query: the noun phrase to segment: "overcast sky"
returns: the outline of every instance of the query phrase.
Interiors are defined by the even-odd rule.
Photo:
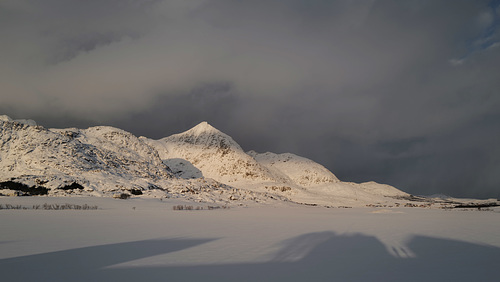
[[[110,0],[90,1],[68,0],[0,0],[0,113],[16,118],[30,118],[47,127],[86,127],[94,125],[112,125],[142,136],[159,138],[186,130],[204,120],[233,137],[245,150],[291,152],[314,160],[326,166],[342,180],[359,182],[372,180],[393,185],[412,194],[443,194],[465,197],[500,197],[500,1],[460,0],[357,1],[299,0],[281,1],[141,0]]]

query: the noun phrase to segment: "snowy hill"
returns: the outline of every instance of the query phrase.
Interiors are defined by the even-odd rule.
[[[268,152],[261,154],[249,150],[248,154],[254,158],[260,164],[277,174],[281,174],[287,177],[296,185],[307,187],[339,182],[337,177],[323,166],[310,160],[290,153],[280,154],[276,154]]]
[[[223,183],[230,184],[247,180],[250,181],[272,181],[276,178],[268,169],[258,164],[256,160],[245,153],[239,145],[229,136],[214,128],[206,122],[202,122],[188,131],[170,136],[157,141],[144,138],[146,142],[157,149],[161,158],[167,163],[172,163],[172,159],[184,160],[184,163],[188,162],[201,171],[204,177],[212,178]]]
[[[231,137],[204,122],[187,131],[157,140],[136,136],[120,129],[107,126],[99,126],[86,129],[47,129],[30,120],[13,120],[6,116],[0,116],[0,194],[11,194],[14,189],[19,194],[82,195],[110,196],[122,193],[137,195],[164,197],[178,197],[205,202],[227,202],[238,203],[242,201],[267,202],[276,199],[314,205],[340,205],[363,206],[367,204],[392,203],[411,196],[393,187],[372,182],[359,184],[340,181],[332,172],[314,161],[289,153],[283,154],[246,152]]]
[[[144,179],[171,179],[172,175],[161,161],[154,150],[145,148],[145,144],[141,147],[137,138],[127,135],[120,131],[109,128],[91,128],[87,130],[70,129],[62,130],[52,130],[17,122],[1,122],[0,178],[4,181],[14,179],[31,186],[38,185],[50,189],[63,189],[68,185],[76,183],[89,191],[110,189],[108,182],[112,181],[114,187],[123,187],[129,190],[138,188],[146,184]],[[113,136],[118,133],[122,133],[122,144],[114,143]]]
[[[369,203],[393,203],[395,197],[400,198],[408,197],[409,195],[391,186],[379,184],[372,182],[360,184],[342,182],[332,173],[321,165],[311,160],[289,153],[283,154],[265,153],[261,154],[251,151],[247,153],[229,136],[214,128],[205,121],[190,130],[158,140],[152,140],[142,137],[145,142],[158,150],[161,159],[175,171],[182,171],[185,176],[193,177],[197,176],[193,172],[240,189],[263,193],[269,193],[286,198],[290,201],[309,204],[332,205],[365,205]],[[190,172],[186,172],[179,165],[190,168]]]
[[[14,121],[4,115],[0,121],[0,194],[29,194],[110,196],[123,193],[127,194],[166,197],[177,197],[208,202],[227,202],[229,198],[236,199],[256,198],[255,193],[248,193],[209,179],[200,178],[190,180],[180,179],[175,176],[167,165],[162,162],[157,151],[132,134],[114,127],[100,126],[82,130],[74,128],[66,129],[49,129],[23,122]],[[261,201],[266,201],[267,197],[263,195]]]

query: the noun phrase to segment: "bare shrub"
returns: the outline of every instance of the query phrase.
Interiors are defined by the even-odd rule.
[[[208,210],[223,209],[228,209],[231,207],[227,206],[208,206]]]
[[[97,210],[99,206],[95,205],[91,205],[93,206],[86,204],[82,205],[70,204],[67,203],[63,204],[50,204],[46,203],[42,205],[33,205],[30,207],[19,205],[4,204],[6,206],[0,205],[0,210],[5,209],[27,210],[41,210],[39,209],[46,210]]]
[[[115,194],[114,193],[113,198],[118,199],[128,199],[132,196],[130,194],[124,193],[118,193],[120,194]]]
[[[206,208],[202,206],[198,206],[194,207],[190,205],[175,205],[174,207],[173,205],[173,210],[207,210],[224,209],[228,209],[231,207],[227,206],[207,206]]]
[[[184,210],[184,206],[182,205],[175,205],[177,206],[173,206],[173,210]]]
[[[265,186],[266,189],[271,189],[269,190],[284,192],[293,190],[290,188],[292,187],[285,186]]]

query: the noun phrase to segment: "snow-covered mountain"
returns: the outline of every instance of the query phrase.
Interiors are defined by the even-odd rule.
[[[289,179],[293,184],[305,187],[309,187],[331,183],[336,183],[340,181],[334,174],[321,165],[310,160],[290,153],[276,154],[269,152],[260,154],[254,151],[249,151],[248,154],[254,158],[259,164],[270,170],[275,174],[280,174]]]
[[[129,190],[148,185],[143,179],[157,180],[174,178],[172,174],[158,157],[157,152],[129,133],[108,127],[96,127],[85,130],[73,129],[46,129],[40,126],[8,121],[1,121],[0,176],[2,180],[16,180],[26,184],[30,183],[50,189],[62,189],[71,184],[75,183],[92,191],[110,189],[107,179],[111,179],[115,187],[125,187]],[[108,187],[98,187],[102,185]]]
[[[120,129],[106,126],[99,126],[86,129],[47,129],[30,120],[13,120],[6,116],[0,116],[0,194],[12,189],[28,194],[74,195],[87,194],[106,196],[120,193],[164,197],[181,197],[197,201],[226,202],[250,201],[264,202],[278,199],[308,204],[331,205],[356,205],[363,206],[367,204],[390,203],[409,195],[391,186],[372,182],[359,184],[343,182],[323,166],[308,159],[291,154],[258,153],[251,151],[247,153],[229,136],[204,122],[187,131],[157,140],[136,136]]]
[[[128,194],[164,197],[181,197],[198,201],[221,202],[237,199],[255,198],[254,193],[248,193],[220,183],[211,179],[201,178],[187,180],[176,177],[167,165],[163,163],[156,150],[132,134],[116,128],[104,126],[93,127],[83,130],[74,128],[66,129],[47,129],[30,122],[14,121],[3,115],[0,119],[0,194],[16,194],[83,195],[110,196],[124,193]],[[270,197],[260,196],[263,202]]]
[[[197,173],[225,184],[241,189],[264,193],[271,193],[285,197],[291,201],[310,204],[333,205],[363,205],[367,203],[382,203],[391,202],[396,198],[403,198],[409,195],[391,186],[379,184],[372,182],[359,184],[342,182],[332,173],[323,166],[308,159],[288,153],[279,155],[272,153],[259,154],[253,151],[245,153],[239,145],[229,136],[214,128],[205,121],[190,130],[158,140],[153,140],[142,137],[144,141],[156,149],[163,161],[171,166],[173,170],[184,171],[176,162],[184,167],[191,167]],[[186,176],[195,177],[195,174],[186,173]]]
[[[274,181],[276,177],[266,168],[262,166],[251,156],[245,153],[239,145],[229,136],[214,128],[206,122],[202,122],[188,131],[170,136],[159,140],[151,140],[143,137],[146,142],[157,149],[161,158],[167,163],[171,163],[173,167],[178,168],[171,160],[173,159],[184,160],[181,162],[188,162],[201,171],[202,175],[228,184],[244,181]],[[193,177],[196,175],[189,175]]]

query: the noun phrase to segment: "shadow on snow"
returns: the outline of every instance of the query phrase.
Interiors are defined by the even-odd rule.
[[[374,237],[357,234],[353,235],[338,235],[332,232],[320,232],[301,235],[283,242],[283,247],[270,262],[215,265],[117,268],[104,268],[120,263],[186,249],[209,242],[215,239],[173,239],[140,241],[97,246],[5,259],[0,260],[0,277],[5,281],[238,281],[465,281],[494,280],[500,276],[500,248],[451,240],[418,236],[411,239],[407,246],[416,256],[404,259],[390,255],[384,245]]]

